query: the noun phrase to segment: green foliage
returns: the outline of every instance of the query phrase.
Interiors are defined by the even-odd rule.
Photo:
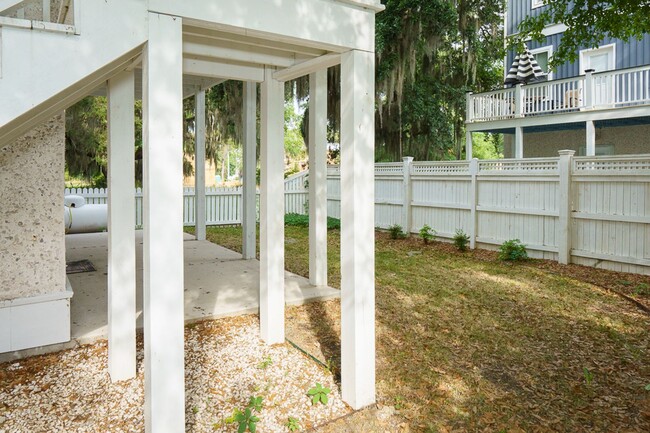
[[[320,402],[325,406],[328,402],[328,398],[327,396],[331,391],[328,387],[323,387],[320,383],[316,383],[316,386],[308,390],[307,394],[311,397],[312,405],[314,405]]]
[[[519,239],[514,239],[503,242],[499,249],[499,259],[506,261],[519,261],[528,259],[526,247]]]
[[[454,236],[453,237],[453,242],[459,251],[466,251],[470,240],[468,235],[461,229],[457,229]]]
[[[646,283],[639,283],[634,287],[633,291],[635,295],[639,296],[650,296],[650,285]]]
[[[583,376],[585,380],[585,383],[589,386],[592,384],[594,377],[593,373],[587,368],[585,367],[583,367]]]
[[[510,39],[510,47],[519,47],[526,41],[530,39],[542,42],[545,38],[543,31],[546,26],[558,23],[566,25],[567,29],[563,34],[558,48],[554,50],[550,67],[554,69],[566,62],[575,62],[578,57],[579,50],[585,48],[597,48],[605,38],[615,38],[627,41],[634,38],[640,41],[646,33],[650,32],[650,3],[646,1],[614,0],[547,0],[540,13],[532,14],[519,24],[518,33]]]
[[[288,417],[287,423],[285,424],[289,431],[293,432],[296,431],[300,430],[301,426],[300,427],[299,419],[294,417]]]
[[[407,237],[407,235],[403,230],[402,226],[398,224],[395,224],[388,227],[388,231],[390,235],[391,239],[403,239]]]
[[[644,389],[646,389],[644,390],[650,392],[650,384],[647,384]]]
[[[309,225],[309,216],[301,214],[293,213],[285,214],[285,226],[308,227]],[[340,220],[332,217],[327,217],[327,230],[340,229]]]
[[[263,403],[263,397],[259,396],[258,397],[252,396],[251,396],[247,407],[254,411],[258,413],[261,412]]]
[[[273,363],[273,362],[270,356],[266,356],[258,365],[258,368],[261,369],[265,369],[272,365]]]
[[[481,159],[500,159],[504,157],[504,141],[503,134],[481,133],[473,133],[472,153],[474,158]]]
[[[234,419],[238,426],[238,433],[243,433],[248,430],[252,433],[256,433],[256,426],[258,421],[259,423],[259,418],[253,414],[251,408],[246,408],[243,412],[239,411],[235,416]]]
[[[430,227],[430,226],[426,224],[420,229],[419,234],[425,244],[427,244],[431,241],[434,240],[437,232]]]

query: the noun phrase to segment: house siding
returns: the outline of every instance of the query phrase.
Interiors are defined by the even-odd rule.
[[[650,35],[646,34],[643,38],[639,40],[635,39],[625,42],[615,38],[605,38],[599,45],[604,45],[615,44],[616,55],[616,69],[622,69],[636,67],[650,64]],[[544,6],[533,9],[531,7],[532,0],[509,0],[508,4],[507,19],[507,35],[511,35],[518,32],[517,27],[527,16],[538,16],[545,8]],[[577,59],[574,63],[566,63],[558,67],[554,72],[554,79],[560,79],[572,77],[580,75],[579,62]],[[530,49],[534,49],[547,46],[553,46],[554,50],[558,47],[562,38],[563,33],[547,36],[542,42],[530,41],[528,45]],[[509,52],[507,56],[507,65],[512,64],[515,56],[515,52]],[[581,47],[582,50],[590,47]]]
[[[0,149],[0,197],[0,301],[61,292],[65,291],[65,257],[63,207],[65,127],[63,115],[58,115]]]

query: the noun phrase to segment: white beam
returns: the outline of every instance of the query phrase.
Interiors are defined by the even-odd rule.
[[[134,71],[123,71],[108,81],[108,252],[108,369],[112,382],[135,377],[136,371],[136,266],[135,243],[135,177],[134,142],[135,138],[134,123]]]
[[[596,134],[594,121],[586,121],[586,147],[585,156],[595,156],[596,146]]]
[[[256,151],[257,145],[256,130],[256,120],[257,116],[256,105],[257,94],[256,84],[252,82],[243,82],[243,201],[242,210],[243,242],[242,255],[244,259],[255,259],[256,255],[256,209],[257,205],[256,176],[257,158]]]
[[[346,186],[341,191],[341,364],[342,397],[354,410],[375,403],[375,341],[374,216],[374,53],[351,51],[342,55],[341,76],[341,184]]]
[[[262,82],[264,79],[264,67],[262,66],[237,64],[233,63],[203,60],[188,58],[183,59],[183,72],[189,75],[196,75],[206,77],[245,81]]]
[[[273,77],[276,80],[284,82],[292,80],[321,70],[325,70],[330,67],[340,64],[341,60],[341,55],[337,53],[331,53],[309,60],[296,64],[288,68],[275,72]]]
[[[466,160],[470,162],[473,158],[473,141],[472,132],[470,131],[466,131]]]
[[[309,152],[309,273],[310,283],[316,286],[327,286],[327,72],[325,68],[309,75],[309,133],[308,138]]]
[[[260,216],[260,326],[262,339],[268,344],[284,343],[284,335],[284,202],[284,84],[272,78],[273,69],[267,68],[265,72],[265,78],[261,88],[261,149],[260,153],[261,171]]]
[[[183,50],[185,55],[190,56],[195,56],[257,64],[262,64],[281,67],[288,67],[296,63],[296,55],[288,52],[270,49],[261,49],[255,46],[228,41],[220,41],[216,45],[213,39],[184,35]]]
[[[206,185],[205,176],[205,133],[206,129],[205,118],[205,91],[201,90],[195,94],[195,216],[196,240],[206,240],[206,204],[205,189]]]
[[[182,26],[181,19],[165,15],[149,14],[149,36],[143,60],[143,74],[144,174],[144,276],[145,406],[145,432],[150,433],[180,433],[185,431],[184,356],[183,235],[182,145],[183,141],[182,110]]]

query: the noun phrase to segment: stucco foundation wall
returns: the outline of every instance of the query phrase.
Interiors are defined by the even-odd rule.
[[[585,129],[524,133],[524,158],[543,157],[556,157],[559,150],[567,149],[574,150],[579,156],[581,148],[585,148],[586,136]],[[650,153],[650,125],[636,125],[632,126],[610,127],[596,127],[596,146],[603,145],[613,145],[614,155],[624,155]],[[510,134],[504,134],[504,158],[514,158],[514,136]]]
[[[65,129],[64,115],[58,115],[11,143],[0,148],[0,301],[65,291],[65,255],[63,209]]]

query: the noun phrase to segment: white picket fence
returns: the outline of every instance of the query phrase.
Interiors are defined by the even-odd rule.
[[[416,234],[425,223],[436,230],[438,238],[451,238],[459,228],[469,235],[472,247],[496,248],[506,240],[519,239],[526,245],[531,256],[595,266],[621,271],[650,274],[650,155],[607,157],[563,157],[516,160],[432,162],[413,162],[409,157],[402,163],[377,164],[375,172],[375,225],[381,229],[397,223],[408,231]],[[239,224],[241,220],[241,188],[207,188],[206,193],[206,217],[208,225]],[[285,182],[285,208],[287,213],[306,213],[308,204],[307,171],[288,177]],[[338,166],[329,166],[327,179],[329,216],[340,218],[340,175]],[[106,203],[106,190],[70,189],[65,193],[83,195],[89,203]],[[188,187],[185,191],[184,223],[194,225],[194,189]],[[136,192],[136,224],[142,225],[142,194],[139,188]]]

